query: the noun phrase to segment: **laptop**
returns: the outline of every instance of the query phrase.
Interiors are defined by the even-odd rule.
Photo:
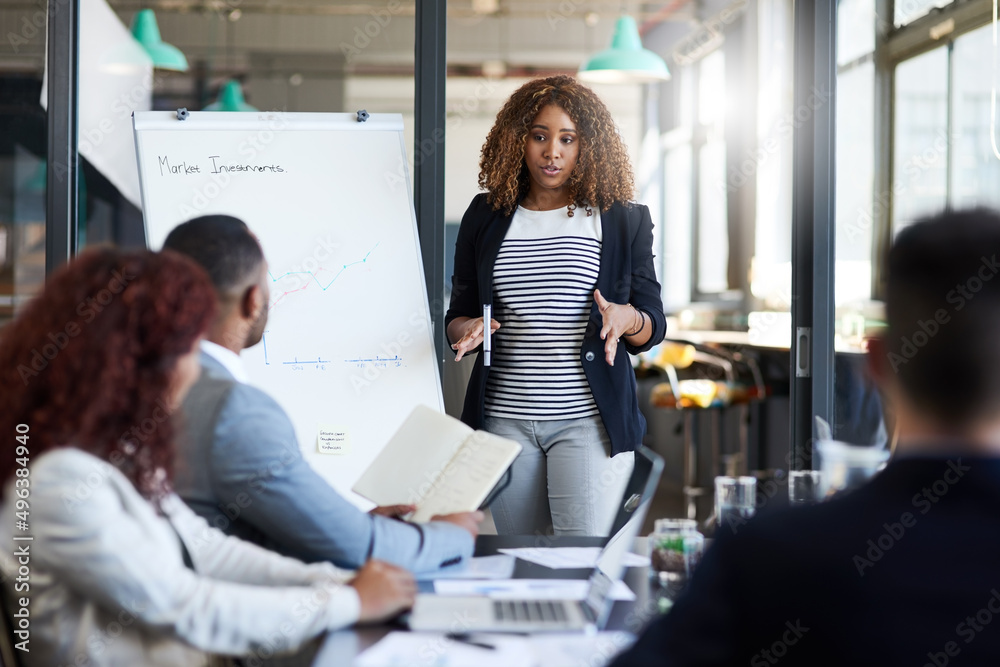
[[[595,568],[589,579],[587,596],[582,600],[538,600],[494,599],[484,596],[444,596],[419,593],[408,621],[411,630],[457,633],[478,632],[506,632],[523,633],[575,631],[604,628],[613,606],[610,594],[614,582],[621,579],[625,570],[624,559],[641,529],[664,466],[663,458],[647,448],[641,446],[635,453],[636,463],[619,508],[619,516],[626,512],[629,517],[601,550]]]

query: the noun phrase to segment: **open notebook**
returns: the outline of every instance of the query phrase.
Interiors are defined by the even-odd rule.
[[[353,491],[379,505],[414,504],[418,507],[410,519],[417,522],[427,521],[435,515],[469,511],[478,509],[522,449],[519,443],[482,431],[475,431],[458,420],[419,404],[411,413],[369,467],[352,487]]]

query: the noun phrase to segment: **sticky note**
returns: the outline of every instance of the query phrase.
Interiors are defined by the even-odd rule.
[[[350,450],[350,439],[349,432],[343,428],[332,426],[321,425],[319,428],[318,443],[318,452],[322,454],[347,454]]]

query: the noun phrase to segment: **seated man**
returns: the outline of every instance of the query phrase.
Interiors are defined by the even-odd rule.
[[[873,341],[867,360],[899,422],[899,442],[892,462],[865,486],[816,506],[775,511],[722,534],[707,552],[690,585],[667,615],[652,622],[636,644],[613,663],[614,667],[661,665],[841,666],[854,665],[1000,665],[1000,347],[1000,214],[983,209],[947,212],[902,230],[889,254],[886,298],[888,329],[882,341]]]
[[[183,426],[186,437],[178,437],[174,485],[177,493],[209,523],[233,535],[307,562],[330,561],[339,567],[356,568],[372,557],[416,571],[430,571],[471,556],[482,512],[451,514],[422,525],[402,522],[390,516],[411,508],[379,508],[367,515],[337,493],[303,458],[291,421],[278,404],[264,392],[248,384],[238,353],[260,342],[267,318],[269,295],[267,265],[258,242],[243,222],[225,215],[196,218],[173,229],[163,246],[190,256],[209,272],[221,306],[202,346],[202,374],[183,403]]]

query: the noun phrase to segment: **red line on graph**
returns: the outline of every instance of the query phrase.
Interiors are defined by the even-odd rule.
[[[298,289],[284,292],[269,306],[269,310],[273,309],[287,296],[294,293],[308,289],[309,283],[306,284],[306,285]]]

